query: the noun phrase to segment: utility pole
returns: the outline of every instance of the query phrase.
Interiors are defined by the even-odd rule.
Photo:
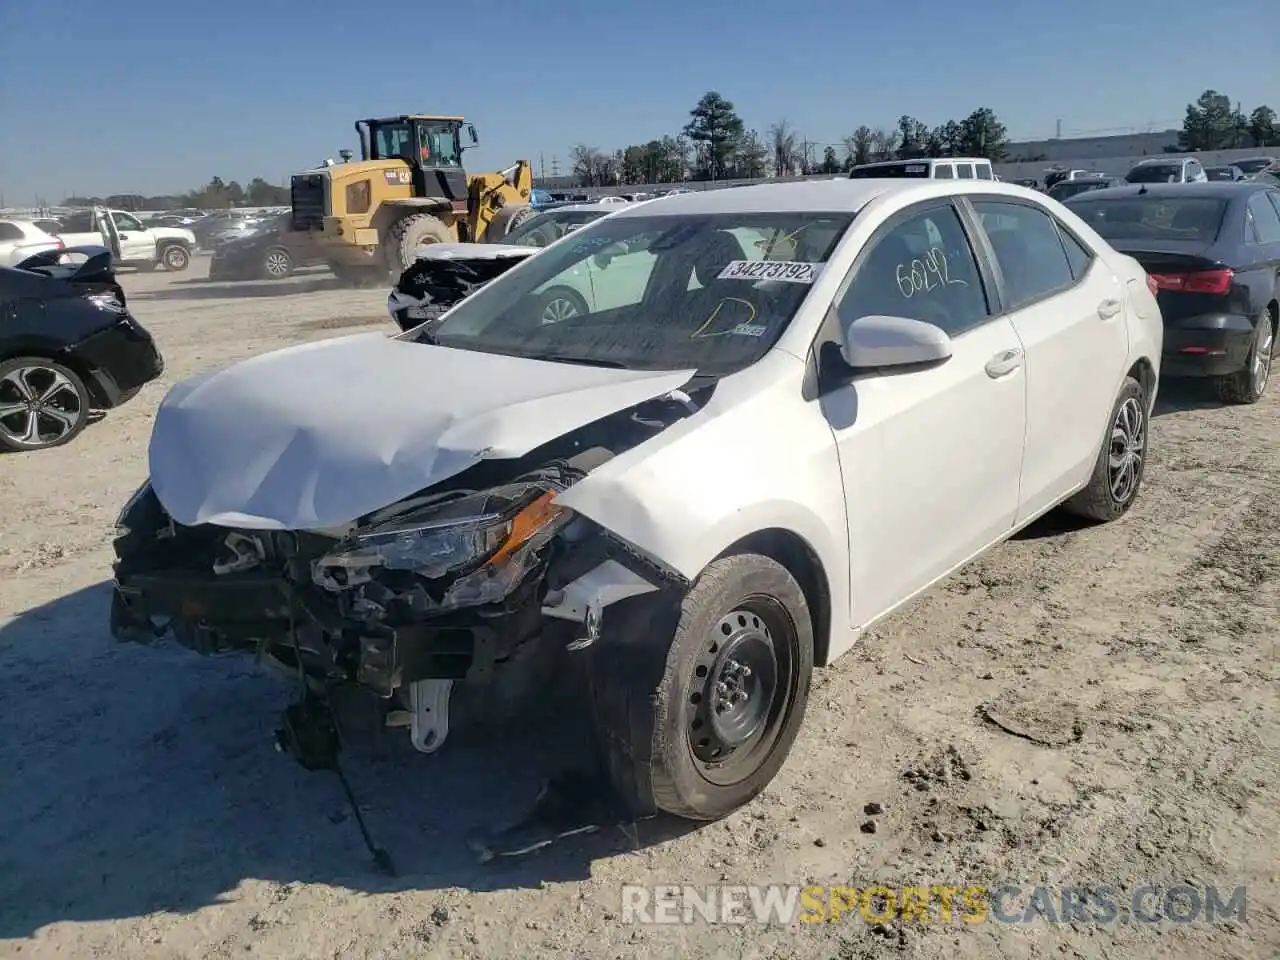
[[[539,178],[545,180],[546,176],[546,172],[545,155],[541,153],[539,155]]]
[[[560,175],[559,170],[559,165],[558,156],[553,155],[552,162],[552,178],[559,178]]]
[[[1062,124],[1063,122],[1062,118],[1058,118],[1056,122],[1056,130],[1055,139],[1061,140],[1062,136]]]

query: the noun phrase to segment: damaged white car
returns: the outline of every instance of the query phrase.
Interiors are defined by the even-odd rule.
[[[295,346],[180,382],[159,406],[149,450],[150,478],[123,509],[117,531],[112,630],[119,639],[150,640],[170,628],[181,643],[203,652],[244,649],[299,674],[307,694],[287,712],[280,743],[313,768],[330,762],[326,692],[346,683],[374,689],[420,750],[437,751],[448,737],[451,699],[466,684],[504,703],[524,689],[536,662],[579,673],[599,734],[601,768],[633,816],[661,810],[700,821],[722,817],[754,798],[780,770],[802,723],[812,670],[846,652],[869,624],[1059,503],[1099,521],[1125,514],[1140,489],[1161,351],[1161,317],[1145,274],[1067,210],[1024,189],[988,181],[844,180],[718,190],[635,206],[574,231],[475,291],[443,315],[391,339],[372,333]],[[544,323],[544,293],[591,261],[594,296],[583,313]],[[643,283],[609,260],[618,251],[645,256]]]

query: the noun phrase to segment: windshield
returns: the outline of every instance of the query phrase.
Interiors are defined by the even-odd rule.
[[[1090,198],[1086,195],[1070,202],[1068,206],[1106,240],[1135,240],[1140,239],[1213,241],[1217,236],[1225,210],[1226,203],[1219,199],[1199,197],[1154,197]]]
[[[706,215],[630,216],[604,218],[579,230],[476,291],[435,324],[426,324],[409,333],[409,337],[450,347],[517,356],[638,369],[673,370],[693,368],[710,375],[725,375],[749,366],[765,354],[789,324],[838,241],[853,220],[853,214],[777,212]]]
[[[1130,170],[1126,177],[1127,182],[1136,183],[1180,182],[1182,178],[1182,166],[1175,164],[1145,164],[1137,166]]]
[[[856,167],[850,172],[850,178],[929,178],[929,164],[921,162],[880,165],[876,166]]]
[[[586,211],[559,211],[543,213],[530,219],[505,236],[500,242],[506,244],[521,246],[542,247],[547,246],[581,226],[607,215],[608,210],[588,210]]]

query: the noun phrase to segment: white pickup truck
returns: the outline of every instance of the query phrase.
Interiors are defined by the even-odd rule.
[[[110,233],[114,232],[118,238],[120,254],[118,261],[120,265],[149,270],[159,265],[170,271],[181,271],[187,268],[197,247],[195,235],[188,229],[165,227],[147,228],[133,215],[123,211],[95,208],[76,212],[62,218],[63,227],[58,236],[69,247],[92,245],[110,245]]]

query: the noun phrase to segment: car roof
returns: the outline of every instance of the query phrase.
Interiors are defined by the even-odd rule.
[[[617,217],[735,213],[775,213],[784,212],[811,213],[856,212],[881,195],[902,194],[907,202],[965,194],[990,194],[1024,198],[1039,195],[1022,186],[1002,181],[876,178],[853,179],[842,177],[829,180],[758,184],[732,188],[701,191],[676,197],[660,197],[619,209]]]
[[[1162,164],[1175,165],[1183,163],[1190,160],[1194,160],[1194,157],[1180,156],[1171,156],[1169,157],[1152,157],[1143,159],[1136,162],[1133,166],[1145,166]]]
[[[1194,197],[1228,199],[1274,188],[1257,181],[1207,181],[1209,182],[1132,184],[1091,191],[1087,195],[1090,200],[1103,199],[1115,199],[1138,196],[1175,197]]]

